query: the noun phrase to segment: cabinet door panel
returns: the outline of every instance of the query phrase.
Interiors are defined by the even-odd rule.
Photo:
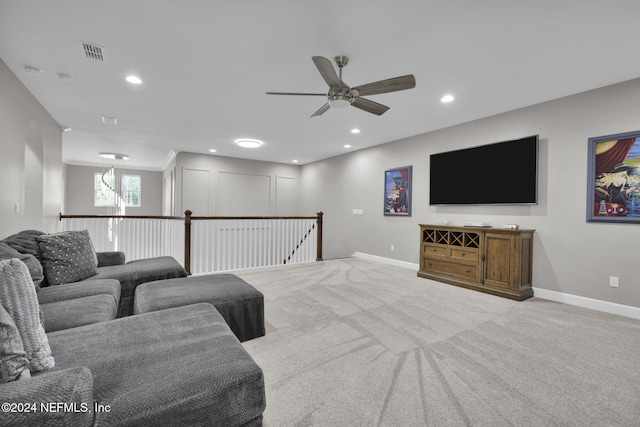
[[[484,285],[509,289],[511,286],[511,276],[510,271],[512,252],[512,239],[510,236],[498,235],[493,235],[487,234],[485,240],[485,256]]]

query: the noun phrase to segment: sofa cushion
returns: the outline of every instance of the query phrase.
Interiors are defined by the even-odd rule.
[[[1,304],[0,306],[0,384],[16,380],[30,377],[29,365],[19,332],[13,320]]]
[[[55,285],[80,281],[96,274],[97,264],[96,253],[87,230],[80,231],[70,231],[40,236],[36,237],[40,251],[41,262],[49,285]]]
[[[27,266],[35,286],[38,287],[43,283],[44,278],[42,266],[37,258],[33,255],[26,253],[21,253],[4,242],[0,242],[0,260],[3,260],[17,258],[24,262]]]
[[[223,317],[237,337],[242,342],[265,335],[264,308],[264,299],[263,294],[238,276],[231,274],[210,274],[174,279],[169,279],[152,282],[143,283],[136,288],[134,302],[134,314],[188,305],[200,302],[207,302],[213,305]]]
[[[209,304],[204,303],[142,314],[77,328],[53,332],[49,335],[59,368],[74,366],[87,366],[94,376],[94,395],[97,403],[110,405],[110,412],[95,413],[95,425],[201,425],[238,426],[247,424],[261,416],[265,408],[264,380],[262,371],[233,334],[220,314]]]
[[[111,295],[117,305],[120,299],[120,283],[114,279],[100,279],[98,280],[88,280],[60,285],[41,288],[37,290],[37,296],[41,305],[44,304],[95,295]]]
[[[188,276],[185,270],[173,257],[168,256],[160,257],[137,260],[121,265],[98,267],[97,274],[87,279],[87,281],[108,278],[116,279],[120,282],[121,288],[121,294],[119,311],[119,317],[123,317],[132,314],[133,308],[133,300],[135,289],[139,284],[151,281],[182,277]]]
[[[126,260],[124,252],[120,251],[109,251],[107,252],[96,252],[97,257],[98,261],[98,267],[111,266],[116,265],[120,265],[125,264],[125,260]]]
[[[30,372],[35,372],[45,370],[53,367],[55,363],[52,356],[48,340],[41,322],[39,305],[35,289],[27,267],[23,262],[17,259],[0,261],[0,303],[11,317],[17,326],[29,363]]]
[[[41,308],[43,312],[45,331],[48,333],[54,331],[92,324],[115,319],[118,313],[118,306],[114,299],[111,295],[94,295],[78,298],[42,304]]]
[[[0,426],[94,426],[93,395],[93,380],[91,372],[85,367],[75,367],[62,370],[55,370],[33,376],[27,381],[16,381],[2,385],[2,402],[14,404],[36,403],[36,411],[6,412],[0,411]],[[52,405],[50,410],[42,409],[39,404]]]

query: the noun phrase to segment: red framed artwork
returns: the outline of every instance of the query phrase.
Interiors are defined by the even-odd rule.
[[[602,222],[640,223],[640,131],[589,138],[587,221]]]
[[[384,204],[384,215],[399,216],[411,216],[412,194],[411,196],[412,186],[411,182],[412,172],[412,166],[407,166],[386,170],[385,173]]]

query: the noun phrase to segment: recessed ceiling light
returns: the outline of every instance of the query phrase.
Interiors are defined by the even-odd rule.
[[[344,148],[351,148],[351,145],[347,144],[346,145],[345,143]]]
[[[446,103],[452,102],[455,99],[453,95],[447,94],[441,98],[441,102]]]
[[[25,65],[24,68],[27,73],[34,74],[38,74],[42,73],[42,70],[33,66]]]
[[[296,159],[292,160],[293,163],[297,163],[300,162]]]
[[[134,75],[130,75],[125,78],[126,81],[130,83],[135,84],[137,85],[142,83],[142,80],[138,77]]]
[[[59,79],[64,80],[68,82],[70,82],[74,77],[68,74],[64,73],[59,73],[57,74]]]
[[[356,134],[360,133],[360,130],[356,128],[355,128],[351,130],[351,133]]]
[[[130,156],[123,154],[102,152],[98,155],[102,158],[113,160],[128,160]]]
[[[214,153],[218,151],[215,149],[210,149],[209,152],[210,152]]]
[[[238,146],[245,148],[257,148],[262,146],[263,142],[259,140],[253,139],[242,138],[240,139],[236,139],[235,142]]]

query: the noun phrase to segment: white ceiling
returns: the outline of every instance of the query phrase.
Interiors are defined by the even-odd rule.
[[[129,154],[129,167],[160,170],[173,151],[204,153],[217,148],[217,155],[289,163],[296,158],[302,164],[345,153],[344,143],[360,149],[639,77],[638,32],[639,0],[334,0],[312,1],[290,0],[113,0],[0,0],[0,57],[61,126],[73,128],[63,134],[63,161],[73,164],[103,164],[97,153],[107,151]],[[331,58],[343,54],[351,57],[342,78],[352,86],[406,74],[415,74],[417,88],[368,98],[391,107],[382,117],[352,107],[309,118],[326,101],[321,97],[266,96],[265,91],[326,92],[328,88],[310,58],[315,55]],[[103,63],[84,58],[77,40],[102,46],[106,57]],[[236,147],[233,141],[242,137],[263,139],[264,147],[252,150]],[[137,87],[123,81],[126,75],[137,74],[144,82]],[[448,92],[457,98],[452,104],[442,104],[439,99]],[[116,126],[102,123],[102,115],[118,118]],[[42,69],[40,74],[25,73],[25,64]],[[57,77],[60,72],[75,77],[69,83]],[[354,126],[362,130],[357,136],[349,133]]]

